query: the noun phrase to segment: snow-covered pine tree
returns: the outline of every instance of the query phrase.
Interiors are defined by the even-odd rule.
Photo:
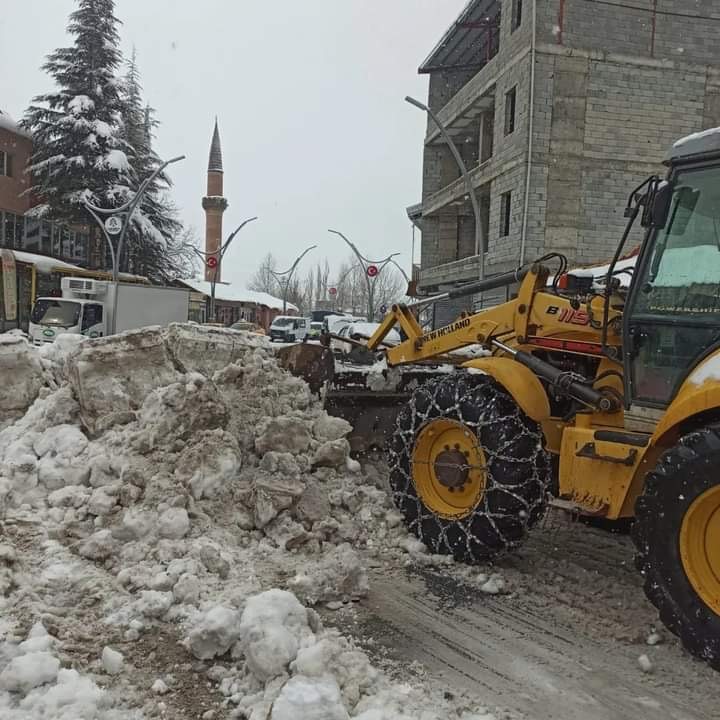
[[[127,237],[127,252],[122,259],[128,270],[160,282],[165,282],[178,277],[186,277],[193,272],[193,264],[186,261],[191,256],[180,247],[188,240],[176,211],[167,194],[172,182],[164,171],[159,174],[147,188],[134,215]],[[135,173],[134,191],[144,179],[150,176],[161,162],[153,148],[154,130],[157,125],[153,109],[143,103],[139,72],[135,49],[127,62],[127,71],[123,81],[122,126],[122,137],[131,149],[130,161]]]
[[[118,132],[122,101],[116,71],[121,61],[118,30],[119,20],[114,16],[114,0],[78,0],[78,8],[70,15],[67,31],[76,38],[72,47],[58,49],[49,55],[43,67],[55,81],[57,91],[35,97],[24,118],[24,125],[33,133],[34,149],[29,169],[32,176],[31,191],[41,202],[33,211],[37,216],[50,215],[55,219],[95,226],[82,204],[85,199],[104,207],[118,206],[129,199],[135,181],[133,169],[128,160],[126,144]],[[96,265],[106,248],[96,243],[91,263]]]

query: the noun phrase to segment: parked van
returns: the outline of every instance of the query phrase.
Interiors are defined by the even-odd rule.
[[[284,342],[297,342],[306,341],[310,323],[308,318],[289,316],[278,316],[273,321],[271,325],[269,334],[271,342],[277,341]]]

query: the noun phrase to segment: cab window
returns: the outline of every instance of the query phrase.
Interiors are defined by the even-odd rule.
[[[82,332],[84,332],[96,325],[102,323],[103,315],[103,306],[98,304],[87,304],[84,308],[82,326]]]

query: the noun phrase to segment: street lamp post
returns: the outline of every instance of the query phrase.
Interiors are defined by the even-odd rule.
[[[484,279],[484,241],[479,202],[472,180],[458,149],[447,130],[437,116],[429,107],[410,96],[406,96],[405,100],[410,104],[426,112],[437,126],[443,138],[449,147],[463,177],[464,183],[472,205],[475,218],[475,251],[479,258],[479,280]]]
[[[213,252],[204,252],[193,246],[193,251],[200,257],[204,264],[214,270],[212,274],[209,314],[211,321],[215,322],[215,294],[217,279],[217,269],[221,266],[222,260],[231,243],[235,237],[244,226],[253,221],[258,219],[256,216],[245,220],[231,233],[223,245],[217,250]],[[207,265],[209,262],[213,262],[212,266]]]
[[[381,260],[373,261],[366,258],[361,254],[356,246],[344,235],[340,232],[332,229],[327,231],[337,235],[345,241],[352,250],[358,259],[363,271],[367,286],[368,296],[367,320],[372,323],[375,311],[374,304],[375,283],[382,272],[387,265],[392,262],[398,267],[400,266],[392,259],[401,253],[394,253]],[[376,271],[374,275],[370,275],[369,270],[371,267],[375,267]]]
[[[271,273],[279,283],[282,290],[283,298],[283,314],[286,314],[287,301],[287,297],[291,280],[300,262],[305,255],[318,246],[314,245],[305,249],[296,259],[290,268],[283,272],[277,272],[273,270],[270,270]],[[284,282],[281,278],[285,278]]]
[[[123,205],[117,208],[101,208],[92,204],[88,200],[84,200],[84,206],[98,224],[110,249],[112,264],[112,279],[114,286],[112,325],[111,331],[114,335],[116,328],[117,303],[120,259],[127,231],[133,214],[136,208],[150,184],[168,165],[182,160],[186,157],[182,155],[163,162],[151,175],[142,182],[133,198]],[[120,218],[121,225],[117,247],[114,246],[109,233],[101,217],[105,217],[107,221],[111,216]]]

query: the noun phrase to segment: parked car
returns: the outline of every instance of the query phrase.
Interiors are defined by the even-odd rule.
[[[322,322],[323,326],[327,332],[334,334],[338,334],[342,328],[354,322],[362,322],[364,319],[345,314],[333,314],[325,317]]]
[[[230,326],[230,329],[235,330],[239,330],[253,333],[262,335],[266,334],[264,329],[256,324],[249,321],[238,321]]]
[[[271,342],[277,341],[284,342],[291,342],[306,341],[310,323],[310,319],[306,318],[291,316],[278,316],[273,321],[270,327],[270,338]]]
[[[308,338],[315,339],[319,338],[323,328],[323,323],[320,321],[315,321],[310,323],[310,326],[308,332]]]
[[[380,325],[379,323],[371,323],[364,321],[360,322],[352,322],[343,326],[336,334],[343,338],[347,338],[360,342],[364,342],[371,337]],[[373,358],[373,354],[364,348],[352,343],[342,341],[342,340],[332,339],[331,347],[335,353],[353,361],[360,362],[372,362]],[[388,334],[384,341],[389,344],[397,344],[401,342],[401,338],[399,333],[393,329]]]

